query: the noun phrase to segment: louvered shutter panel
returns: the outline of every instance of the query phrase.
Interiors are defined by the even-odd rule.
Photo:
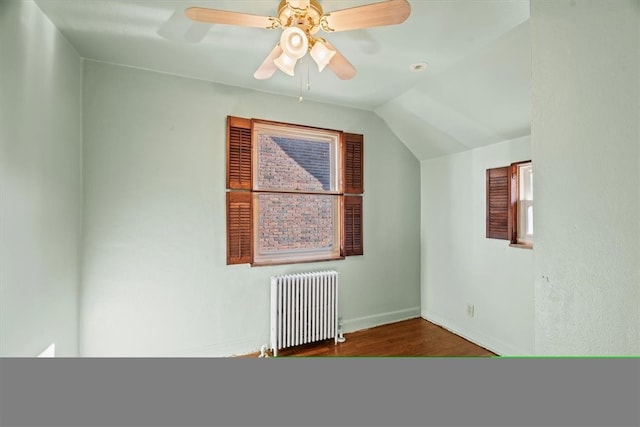
[[[344,193],[349,194],[360,194],[364,193],[363,164],[364,159],[363,150],[363,135],[359,134],[344,133],[343,151]]]
[[[348,195],[343,196],[343,256],[363,255],[363,227],[362,196],[355,196],[364,192],[364,166],[363,135],[359,134],[343,133],[342,154],[344,193]]]
[[[252,159],[251,120],[243,118],[229,116],[227,119],[227,189],[252,189]]]
[[[343,256],[363,255],[363,250],[362,201],[362,196],[343,196],[344,198],[343,204],[344,208],[344,244]]]
[[[510,166],[497,168],[487,169],[486,174],[486,237],[490,238],[510,240],[509,229],[510,222],[509,220],[510,190],[511,183],[510,176]]]
[[[238,192],[232,191],[227,193],[227,264],[243,264],[252,262],[253,231],[252,214],[252,196],[250,192]],[[228,116],[227,121],[227,172],[226,181],[227,189],[234,190],[250,190],[252,186],[252,128],[250,119]]]
[[[248,192],[227,192],[227,264],[237,264],[252,263],[252,194]]]

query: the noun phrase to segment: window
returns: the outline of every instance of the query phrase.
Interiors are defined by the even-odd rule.
[[[353,255],[362,255],[362,172],[363,136],[338,131],[229,116],[227,122],[227,264],[249,263],[253,265],[264,265],[337,259]]]
[[[533,241],[533,175],[531,162],[516,165],[516,178],[518,185],[518,189],[516,201],[517,205],[515,215],[517,215],[516,221],[517,227],[517,232],[515,238],[515,243],[532,245]]]
[[[491,238],[509,240],[512,245],[532,247],[533,241],[533,174],[531,161],[513,163],[509,166],[490,169],[486,170],[486,237]]]

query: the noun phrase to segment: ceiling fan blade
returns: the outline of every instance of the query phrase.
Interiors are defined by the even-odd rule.
[[[190,7],[185,10],[185,15],[194,21],[218,24],[235,25],[262,28],[271,28],[273,23],[273,18],[269,17],[221,10],[197,7]]]
[[[335,54],[327,66],[334,72],[339,79],[343,80],[347,80],[351,79],[355,76],[357,72],[354,66],[329,42],[325,41],[325,43],[328,47],[336,52]]]
[[[279,43],[274,48],[269,54],[254,74],[254,78],[262,80],[267,79],[271,77],[277,69],[277,67],[274,62],[275,59],[281,55],[283,51]]]
[[[403,22],[409,17],[411,10],[411,6],[407,0],[389,0],[381,2],[336,11],[325,14],[327,25],[334,31],[345,31],[380,26],[399,24]]]

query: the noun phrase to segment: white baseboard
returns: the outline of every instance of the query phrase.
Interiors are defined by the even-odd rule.
[[[485,348],[499,355],[508,356],[523,356],[532,354],[515,347],[500,340],[483,334],[476,331],[470,331],[450,320],[431,312],[425,311],[421,312],[421,317],[458,335],[473,343]]]
[[[242,339],[220,343],[199,348],[176,352],[170,356],[174,357],[226,357],[256,353],[260,351],[260,347],[265,344],[268,346],[270,342],[269,335],[265,338],[254,337],[247,339]],[[414,307],[412,308],[351,319],[342,319],[343,333],[347,333],[382,325],[418,317],[422,316],[420,307]]]
[[[342,319],[343,332],[347,333],[370,328],[373,327],[418,317],[421,316],[421,307],[413,307],[413,308],[377,314],[358,318],[348,319]]]
[[[206,344],[202,346],[191,348],[186,348],[167,351],[166,353],[146,356],[144,357],[161,357],[184,358],[223,358],[241,356],[260,352],[260,348],[264,345],[268,345],[268,336],[266,339],[258,336],[246,337],[236,339],[226,340],[221,342]]]

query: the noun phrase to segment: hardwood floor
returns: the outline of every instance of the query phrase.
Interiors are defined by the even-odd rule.
[[[416,357],[420,356],[443,357],[453,357],[498,356],[490,351],[421,318],[415,318],[408,320],[351,333],[344,335],[346,341],[335,345],[333,340],[330,340],[279,350],[278,357],[302,357],[309,356],[318,357],[331,356],[354,357],[358,356],[377,357]]]

